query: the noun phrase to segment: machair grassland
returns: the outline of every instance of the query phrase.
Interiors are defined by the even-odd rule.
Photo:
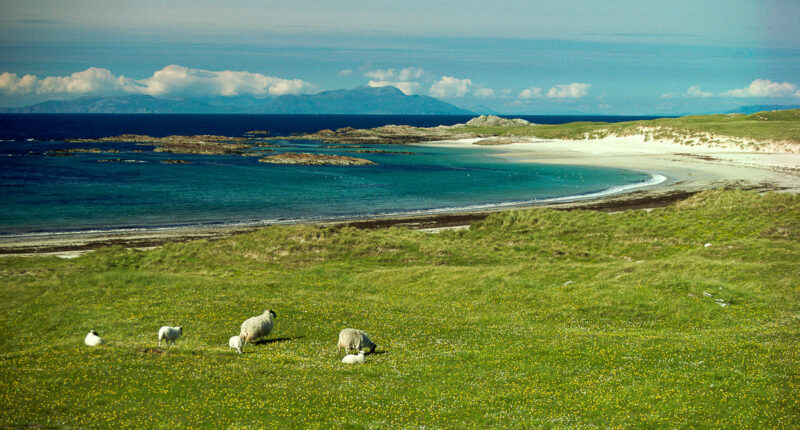
[[[314,225],[276,226],[215,241],[176,243],[144,251],[111,246],[70,261],[49,256],[0,258],[0,427],[137,428],[336,428],[460,428],[601,427],[798,428],[800,416],[800,195],[717,190],[704,192],[667,208],[610,213],[533,209],[499,212],[465,230],[431,233],[397,228],[368,230]],[[276,327],[267,342],[246,347],[242,356],[228,350],[227,341],[243,320],[271,308],[277,312]],[[379,347],[363,366],[344,366],[336,352],[337,333],[346,326],[366,330]],[[157,348],[156,332],[161,325],[183,325],[184,334],[171,349]],[[96,329],[108,344],[94,349],[82,344],[88,330]]]
[[[723,137],[741,140],[743,149],[760,149],[763,143],[779,142],[794,145],[800,144],[800,109],[762,112],[749,115],[733,114],[704,115],[613,123],[597,122],[577,122],[555,125],[541,125],[510,127],[464,127],[465,131],[484,135],[533,137],[549,139],[595,139],[613,136],[625,136],[639,134],[644,134],[648,139],[673,141],[686,144],[708,144],[713,143]]]

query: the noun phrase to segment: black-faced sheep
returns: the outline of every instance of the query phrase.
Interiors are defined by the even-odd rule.
[[[103,339],[99,337],[98,333],[94,330],[92,330],[86,335],[85,340],[85,344],[88,346],[95,346],[100,345],[104,343]]]
[[[343,349],[344,349],[346,353],[352,350],[359,351],[364,348],[369,348],[372,354],[377,346],[377,345],[371,341],[366,333],[360,330],[350,328],[346,328],[340,332],[337,347],[337,351]]]
[[[276,313],[271,310],[267,310],[262,315],[251,317],[242,323],[239,336],[243,339],[244,343],[252,342],[260,338],[268,336],[272,331],[274,324],[274,320],[276,317]]]

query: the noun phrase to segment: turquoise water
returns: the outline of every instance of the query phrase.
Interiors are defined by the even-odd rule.
[[[584,195],[606,191],[612,188],[635,186],[651,179],[649,175],[625,170],[513,163],[501,157],[487,156],[498,149],[477,147],[449,148],[426,146],[369,146],[358,150],[408,151],[414,154],[353,153],[345,149],[326,149],[321,142],[288,140],[269,143],[281,145],[276,152],[309,152],[348,155],[372,160],[378,165],[352,167],[276,165],[258,162],[258,157],[191,155],[155,153],[148,147],[119,143],[68,144],[58,141],[13,141],[0,143],[0,196],[4,204],[0,216],[0,234],[217,224],[262,224],[302,220],[317,220],[393,214],[440,212]],[[47,150],[76,147],[121,151],[117,153],[80,153],[67,158],[37,155]],[[191,164],[161,164],[162,159],[187,159]],[[103,163],[97,161],[112,158],[128,161]]]

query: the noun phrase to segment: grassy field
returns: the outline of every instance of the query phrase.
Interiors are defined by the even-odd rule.
[[[800,144],[800,109],[764,112],[747,115],[705,115],[614,123],[594,122],[578,122],[556,125],[542,125],[519,127],[468,127],[464,129],[475,133],[496,136],[523,136],[553,139],[571,139],[600,138],[612,135],[621,136],[646,133],[649,138],[671,140],[686,143],[707,143],[714,140],[712,135],[757,140],[780,141]]]
[[[175,243],[148,252],[110,247],[70,261],[49,257],[0,258],[0,427],[251,428],[263,427],[354,428],[616,427],[799,428],[800,416],[800,195],[711,190],[667,208],[611,214],[587,211],[520,210],[496,214],[466,230],[433,234],[396,228],[371,230],[309,226],[272,227],[222,240]],[[244,319],[270,308],[277,312],[276,328],[266,343],[247,347],[241,356],[227,350],[227,341]],[[346,326],[364,329],[380,347],[362,366],[344,366],[336,352],[337,333]],[[157,348],[156,332],[161,325],[183,325],[184,335],[171,350]],[[84,346],[82,338],[93,328],[109,342],[98,349]]]

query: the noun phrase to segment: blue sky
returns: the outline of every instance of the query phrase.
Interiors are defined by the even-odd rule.
[[[602,113],[607,114],[670,114],[722,112],[747,104],[800,104],[800,2],[795,0],[725,1],[682,0],[660,1],[416,1],[219,1],[5,0],[0,3],[0,106],[18,106],[50,99],[67,99],[86,95],[149,94],[160,97],[250,96],[267,97],[369,85],[394,85],[409,94],[428,94],[463,107],[484,106],[508,114]]]

